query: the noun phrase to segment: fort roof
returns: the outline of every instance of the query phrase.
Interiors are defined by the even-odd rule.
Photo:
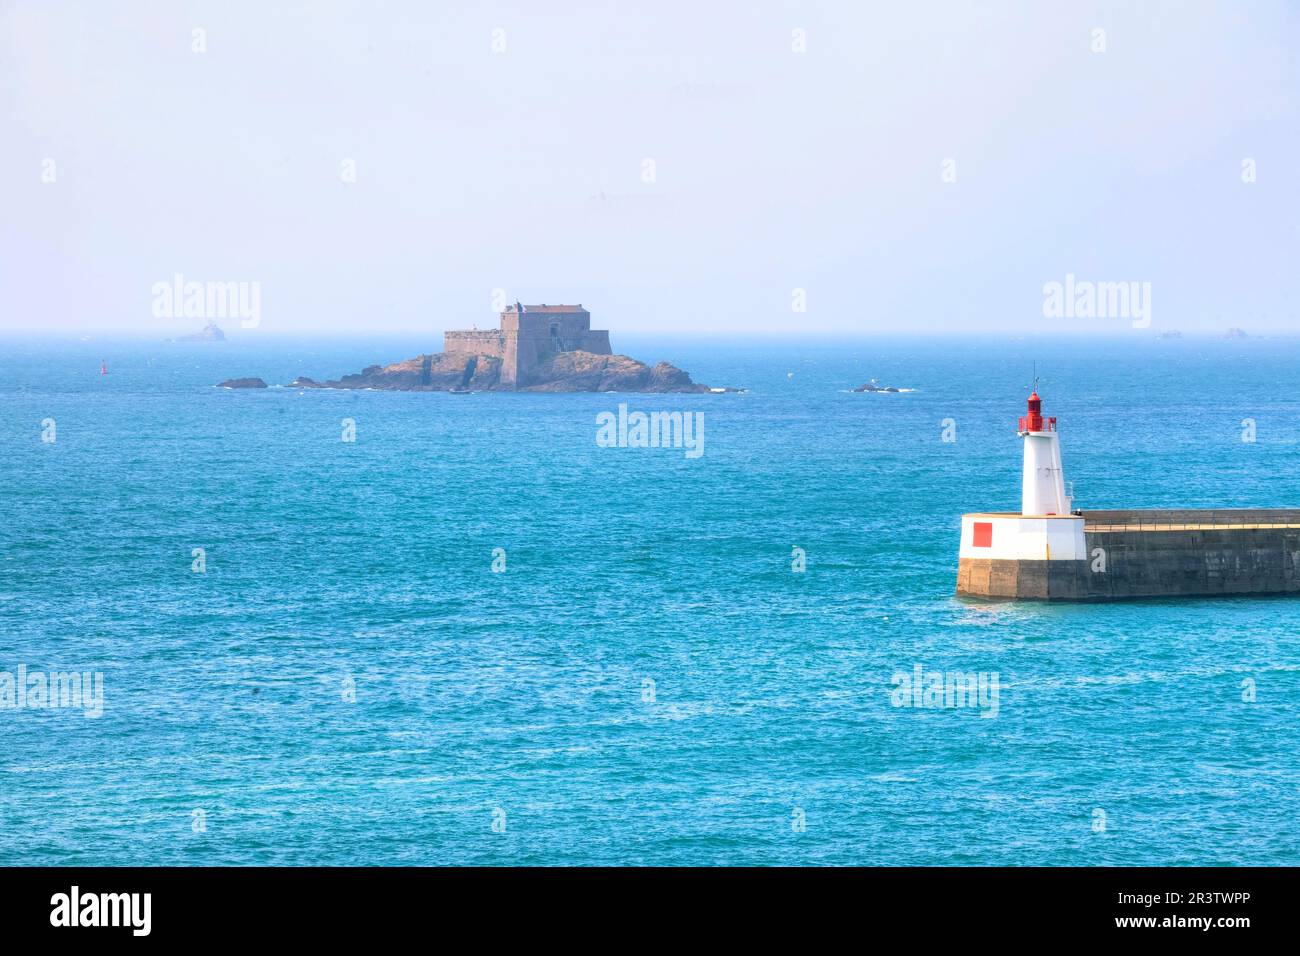
[[[587,312],[581,304],[571,305],[524,304],[525,312],[558,313]],[[515,307],[511,306],[507,311],[513,311]]]

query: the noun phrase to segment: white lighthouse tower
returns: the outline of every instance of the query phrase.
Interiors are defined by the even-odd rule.
[[[1019,419],[1019,433],[1024,441],[1021,514],[1025,516],[1043,516],[1070,515],[1073,501],[1066,493],[1055,417],[1044,419],[1041,413],[1041,399],[1035,390],[1028,399],[1027,414]]]

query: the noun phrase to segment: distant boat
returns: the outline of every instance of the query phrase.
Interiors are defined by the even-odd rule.
[[[106,361],[101,361],[101,376],[107,376],[108,372]]]
[[[448,394],[473,394],[472,390],[464,388],[456,387],[448,389]]]

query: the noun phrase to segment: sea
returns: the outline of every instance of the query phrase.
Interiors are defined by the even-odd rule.
[[[1300,339],[873,337],[839,341],[618,339],[619,350],[650,362],[668,360],[728,394],[466,394],[214,388],[230,376],[329,378],[440,349],[438,338],[276,339],[248,331],[223,343],[0,339],[0,865],[1294,865],[1300,862],[1300,598],[1165,599],[1094,605],[971,602],[954,596],[961,513],[1018,508],[1021,450],[1015,427],[1035,375],[1046,414],[1058,417],[1066,476],[1081,508],[1300,506]],[[701,413],[702,451],[598,443],[598,418],[625,411]],[[902,392],[854,393],[872,377]]]

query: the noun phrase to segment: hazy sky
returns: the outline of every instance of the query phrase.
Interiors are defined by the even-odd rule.
[[[1300,115],[1300,13],[1288,3],[1113,2],[533,2],[59,2],[0,0],[0,332],[178,335],[204,322],[153,315],[153,284],[172,280],[260,282],[260,326],[217,320],[231,335],[361,334],[493,325],[492,290],[529,302],[583,302],[615,337],[626,334],[849,334],[1030,329],[1145,335],[1164,329],[1300,332]],[[1152,329],[1138,332],[1125,318],[1044,318],[1044,285],[1070,273],[1080,280],[1150,282]],[[794,289],[806,290],[806,312],[793,310]],[[1245,159],[1253,160],[1256,182],[1242,182]]]

